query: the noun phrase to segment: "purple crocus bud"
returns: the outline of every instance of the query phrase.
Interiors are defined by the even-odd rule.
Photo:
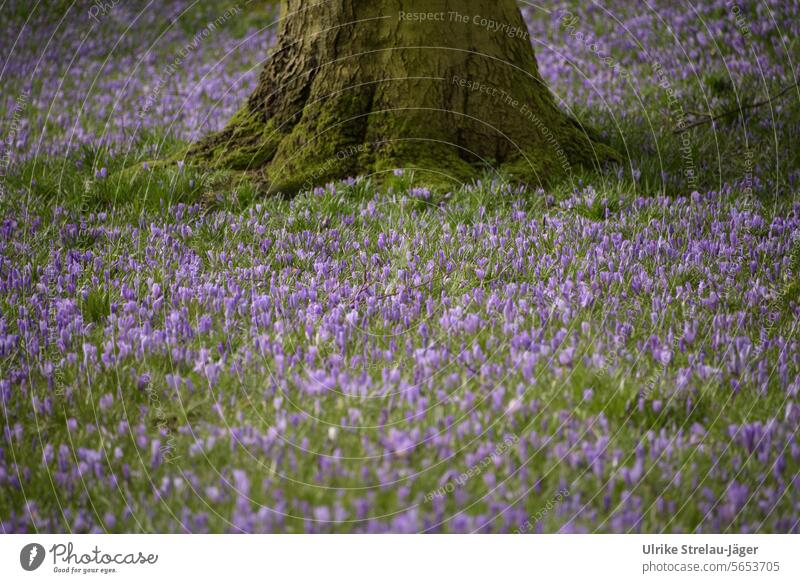
[[[568,366],[572,364],[576,349],[575,347],[568,347],[561,351],[558,358],[559,363],[563,366]]]
[[[250,482],[245,471],[243,470],[233,470],[233,477],[234,487],[238,494],[245,496],[249,495],[250,487]]]
[[[108,410],[112,405],[114,400],[113,395],[109,393],[100,398],[99,405],[100,410],[104,412]]]

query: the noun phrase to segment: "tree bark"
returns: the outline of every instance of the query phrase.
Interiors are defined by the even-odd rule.
[[[270,190],[291,193],[350,176],[410,169],[433,185],[465,182],[488,168],[525,183],[544,184],[548,179],[614,158],[614,152],[594,139],[572,119],[560,111],[540,76],[530,36],[515,0],[474,0],[458,2],[445,0],[287,0],[283,3],[277,43],[249,100],[223,130],[199,141],[189,149],[188,159],[216,167],[254,172],[263,177]]]

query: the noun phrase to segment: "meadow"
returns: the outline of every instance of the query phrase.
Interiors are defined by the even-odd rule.
[[[1,532],[797,532],[800,524],[800,199],[799,4],[776,0],[741,6],[722,0],[678,7],[672,2],[566,2],[524,8],[540,69],[560,104],[623,154],[625,163],[604,173],[580,172],[543,188],[514,185],[488,170],[481,180],[447,191],[419,187],[413,171],[398,169],[390,178],[356,177],[288,197],[266,196],[246,177],[233,184],[202,168],[165,160],[230,118],[253,88],[274,34],[272,7],[169,0],[155,10],[144,2],[120,2],[102,11],[92,2],[55,2],[46,10],[12,2],[2,8],[0,262]]]

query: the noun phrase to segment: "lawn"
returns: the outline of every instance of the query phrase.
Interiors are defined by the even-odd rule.
[[[719,0],[691,9],[663,0],[644,5],[614,0],[588,7],[575,0],[525,12],[541,69],[559,103],[622,153],[626,163],[605,173],[584,173],[542,188],[514,185],[488,171],[481,180],[450,190],[421,188],[413,171],[399,169],[385,180],[361,176],[287,197],[265,196],[247,176],[235,180],[172,160],[188,142],[225,124],[253,88],[274,34],[274,12],[263,2],[254,8],[170,0],[160,12],[131,1],[90,17],[91,2],[79,3],[67,12],[3,8],[0,116],[3,140],[0,245],[0,395],[3,435],[0,445],[0,525],[7,532],[797,532],[800,524],[800,199],[800,111],[796,84],[800,17],[797,3],[771,0],[743,9]]]

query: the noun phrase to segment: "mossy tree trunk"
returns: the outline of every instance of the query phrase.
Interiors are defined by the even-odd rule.
[[[516,0],[474,0],[463,2],[440,0],[328,0],[319,2],[287,0],[283,3],[277,43],[249,100],[224,129],[192,145],[187,158],[215,167],[251,171],[262,176],[272,191],[294,192],[348,176],[387,172],[397,168],[412,169],[433,183],[466,181],[488,167],[526,182],[539,184],[553,176],[571,172],[575,166],[597,165],[614,154],[590,138],[572,119],[560,111],[539,74],[532,44]]]

